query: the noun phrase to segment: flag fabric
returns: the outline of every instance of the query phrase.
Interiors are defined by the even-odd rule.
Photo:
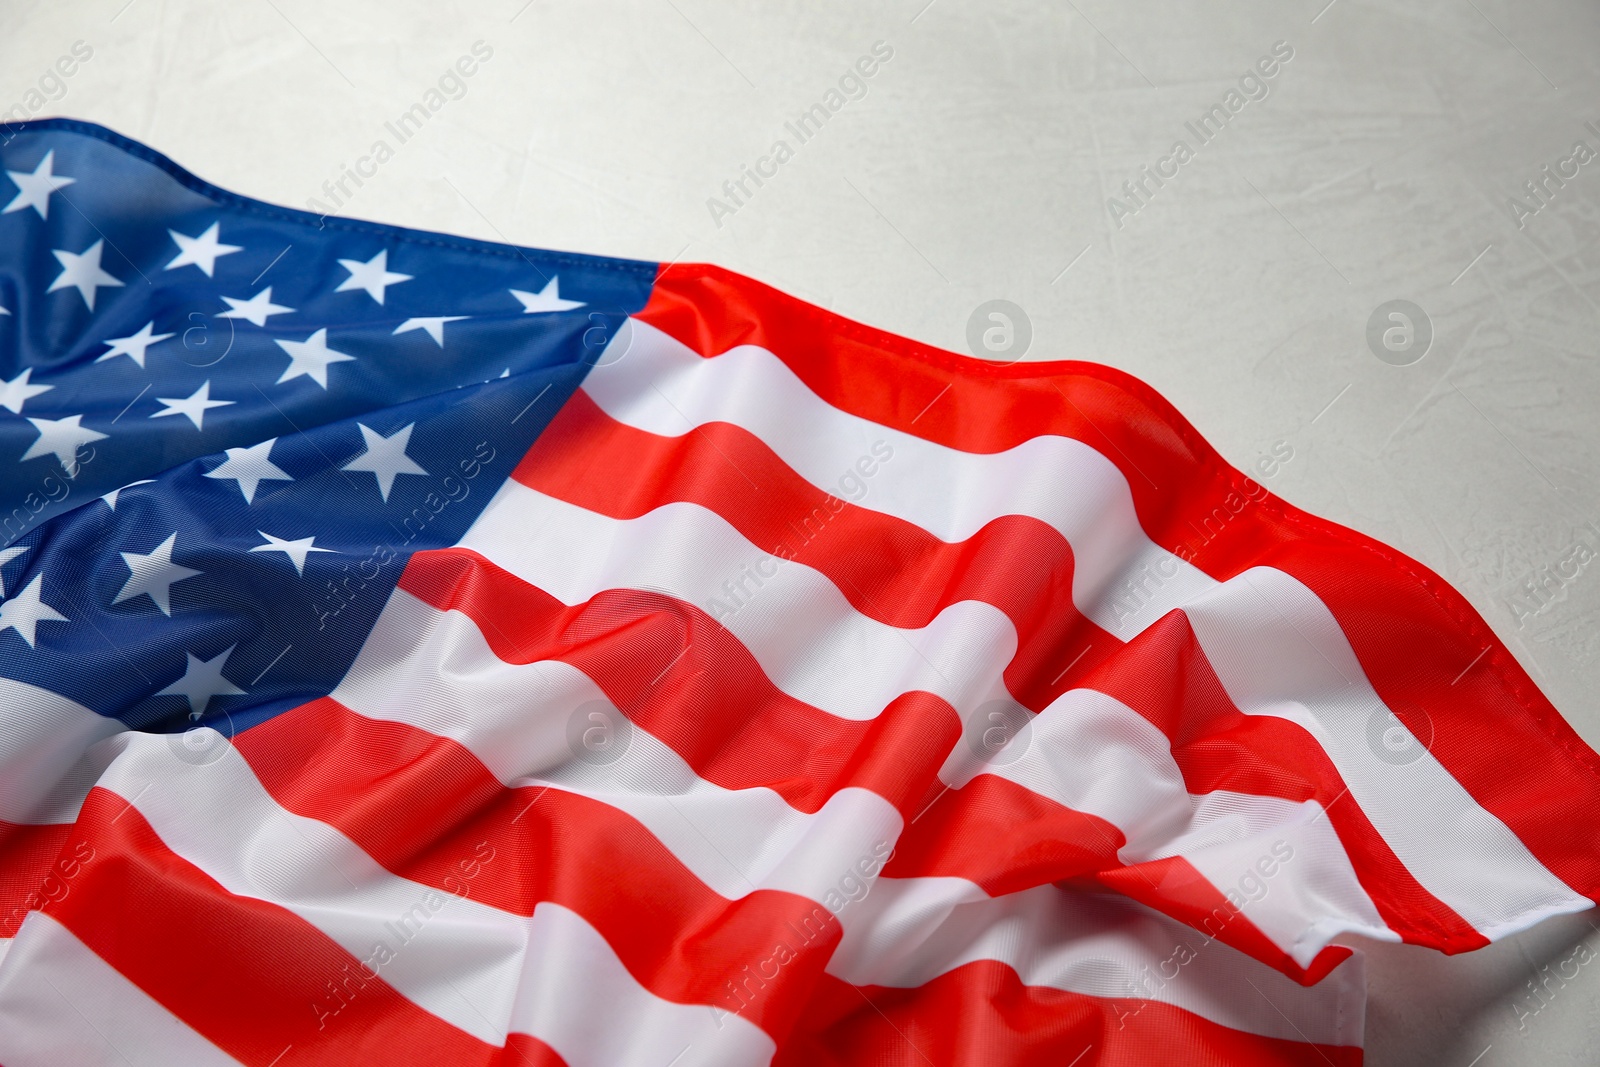
[[[705,1064],[1359,1064],[1363,1052],[1363,938],[1462,952],[1591,904],[1600,881],[1600,764],[1459,593],[1395,549],[1291,507],[1230,466],[1151,388],[1089,362],[987,364],[861,326],[727,271],[546,252],[307,214],[219,191],[145,147],[87,123],[51,120],[0,127],[0,1058],[0,1064],[521,1064],[617,1067]]]

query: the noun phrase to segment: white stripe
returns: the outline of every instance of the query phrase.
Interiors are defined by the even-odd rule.
[[[767,1064],[777,1049],[773,1041],[760,1029],[731,1014],[662,1000],[636,982],[599,932],[572,911],[552,903],[540,903],[533,916],[512,1026],[516,1032],[537,1035],[572,1067],[730,1067]]]
[[[979,771],[1006,779],[1069,808],[1101,817],[1121,830],[1126,840],[1117,855],[1127,865],[1170,856],[1183,856],[1281,948],[1304,967],[1341,931],[1396,942],[1362,885],[1342,844],[1317,803],[1223,791],[1197,796],[1188,793],[1166,736],[1145,718],[1109,695],[1081,689],[1066,692],[992,753],[988,762],[976,762],[968,745],[958,745],[941,776],[952,786],[962,786]]]
[[[961,879],[881,879],[861,903],[827,969],[850,984],[914,988],[967,963],[1002,958],[1013,965],[1024,983],[1106,998],[1128,998],[1118,1011],[1136,1011],[1140,999],[1163,1001],[1240,1031],[1289,1040],[1360,1046],[1366,984],[1360,955],[1350,958],[1316,986],[1305,987],[1243,954],[1125,898],[1043,886],[992,899]]]
[[[990,604],[967,600],[949,606],[921,630],[893,627],[859,613],[825,575],[800,563],[786,562],[734,613],[719,613],[720,620],[748,649],[774,684],[790,696],[845,719],[871,719],[902,693],[923,689],[946,699],[961,713],[1004,693],[1002,671],[1016,652],[1016,631],[1009,618]],[[460,542],[568,605],[581,604],[606,589],[642,589],[665,593],[703,608],[725,594],[721,585],[764,555],[724,519],[699,505],[675,502],[633,520],[618,520],[575,506],[508,480]]]
[[[0,953],[0,1061],[10,1067],[94,1067],[101,1064],[118,1067],[237,1067],[238,1062],[213,1045],[98,956],[50,916],[37,912],[29,914],[7,953]]]
[[[613,1047],[615,1020],[605,1000],[590,1001],[589,1014],[562,1027],[537,1000],[573,975],[606,976],[601,988],[638,1012],[628,1016],[632,1059],[614,1060],[600,1054],[575,1054],[574,1062],[660,1067],[643,1053],[690,1040],[694,1047],[680,1063],[765,1064],[775,1050],[770,1038],[748,1021],[726,1017],[718,1027],[707,1008],[671,1004],[642,989],[626,991],[618,976],[625,971],[610,950],[595,956],[599,935],[585,936],[555,910],[529,919],[393,875],[331,826],[284,810],[268,795],[238,751],[228,746],[214,763],[199,767],[178,758],[163,738],[129,732],[96,749],[96,756],[114,757],[97,784],[122,796],[144,816],[167,847],[234,894],[267,901],[293,912],[356,957],[373,964],[383,980],[420,1007],[481,1040],[501,1046],[508,1032],[552,1025],[570,1046],[574,1034],[590,1032],[599,1047]]]
[[[1348,855],[1320,805],[1313,801],[1298,802],[1220,791],[1197,797],[1187,829],[1151,856],[1182,856],[1248,920],[1303,968],[1341,934],[1356,934],[1379,941],[1400,942],[1400,936],[1388,928],[1356,876]],[[1219,933],[1228,915],[1214,916]]]
[[[0,820],[33,824],[73,822],[93,783],[94,766],[80,762],[86,750],[97,741],[127,728],[120,721],[99,715],[68,698],[29,684],[0,676]]]
[[[1031,515],[1059,530],[1071,545],[1074,558],[1073,602],[1085,615],[1126,641],[1171,609],[1185,609],[1226,691],[1249,714],[1274,714],[1307,727],[1323,746],[1370,820],[1422,885],[1491,938],[1525,928],[1542,917],[1593,906],[1550,874],[1508,827],[1481,807],[1429,753],[1402,767],[1376,757],[1367,742],[1368,722],[1384,709],[1336,621],[1314,592],[1283,572],[1260,567],[1221,584],[1153,544],[1140,527],[1126,480],[1112,462],[1083,442],[1044,434],[995,455],[967,453],[897,432],[836,409],[815,396],[775,355],[757,346],[740,346],[708,360],[650,325],[636,321],[628,332],[625,356],[595,368],[582,387],[612,418],[651,432],[675,437],[714,420],[748,429],[813,486],[847,495],[837,481],[875,441],[887,441],[895,454],[873,474],[861,505],[911,522],[947,541],[961,540],[1002,514]]]

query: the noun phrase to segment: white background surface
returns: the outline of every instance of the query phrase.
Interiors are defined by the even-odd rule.
[[[1515,609],[1518,585],[1583,544],[1600,553],[1600,343],[1600,160],[1587,165],[1519,228],[1506,201],[1583,139],[1600,151],[1600,10],[1593,0],[1469,0],[1159,3],[1154,0],[905,0],[867,5],[839,0],[496,0],[480,3],[98,0],[0,1],[0,109],[18,102],[78,39],[95,54],[38,113],[88,118],[148,143],[215,184],[300,207],[360,156],[480,38],[495,55],[342,209],[353,216],[539,246],[650,259],[715,261],[877,326],[960,351],[972,309],[992,297],[1015,301],[1032,319],[1031,358],[1085,358],[1120,366],[1158,387],[1238,467],[1286,445],[1294,456],[1266,485],[1295,504],[1388,541],[1443,574],[1470,598],[1590,745],[1600,744],[1600,563],[1586,569],[1551,603]],[[1591,1065],[1600,1059],[1600,966],[1588,965],[1537,1014],[1525,984],[1584,940],[1600,952],[1591,914],[1563,919],[1464,958],[1373,946],[1369,1065]],[[705,201],[786,133],[782,123],[816,101],[879,39],[895,57],[735,215],[716,225]],[[1106,199],[1189,134],[1185,129],[1280,39],[1295,50],[1271,85],[1119,228]],[[1427,311],[1435,337],[1422,360],[1401,368],[1378,361],[1364,339],[1370,313],[1396,297]]]

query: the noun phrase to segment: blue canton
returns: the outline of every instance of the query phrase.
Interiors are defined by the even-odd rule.
[[[260,203],[213,188],[145,148],[89,123],[50,120],[0,126],[0,478],[0,674],[59,693],[140,730],[178,733],[205,724],[227,735],[333,690],[356,655],[412,552],[456,543],[624,322],[648,300],[655,264],[538,251],[314,215]]]

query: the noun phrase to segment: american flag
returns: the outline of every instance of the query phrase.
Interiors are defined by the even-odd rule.
[[[1462,952],[1591,904],[1600,878],[1600,765],[1461,595],[1400,552],[1289,506],[1227,464],[1164,399],[1127,374],[1085,362],[989,364],[866,328],[718,268],[559,254],[306,214],[223,192],[110,130],[56,119],[0,128],[0,536],[0,1064],[111,1064],[941,1065],[1360,1064],[1364,938]]]

